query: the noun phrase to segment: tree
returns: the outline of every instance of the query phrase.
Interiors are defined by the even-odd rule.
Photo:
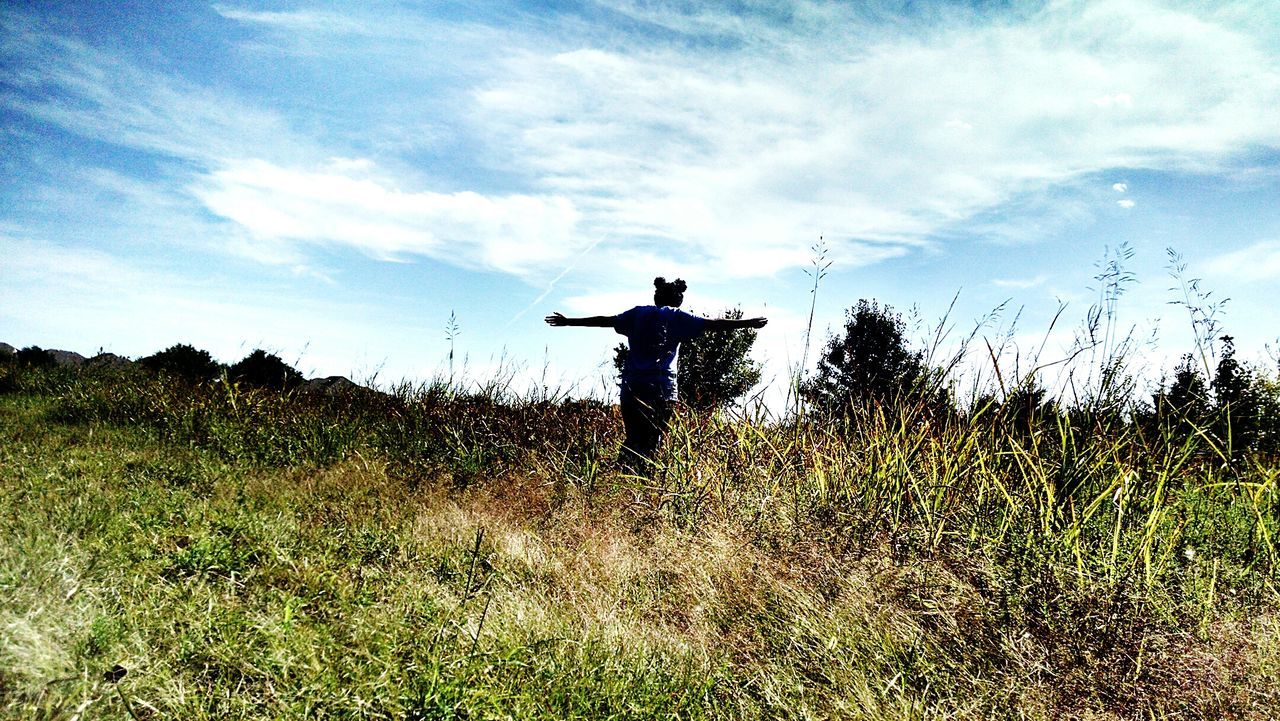
[[[177,344],[142,359],[138,362],[152,371],[182,378],[193,383],[207,382],[217,378],[223,370],[223,366],[212,358],[208,352],[186,344]]]
[[[1007,395],[1000,407],[1001,418],[1007,426],[1020,430],[1034,430],[1042,420],[1056,416],[1059,412],[1057,404],[1048,394],[1048,390],[1033,379],[1028,383],[1010,391]]]
[[[757,338],[757,331],[753,329],[728,331],[713,330],[682,344],[680,349],[677,380],[682,399],[695,410],[706,411],[724,408],[744,395],[760,382],[761,366],[748,356]],[[723,318],[738,320],[743,317],[742,309],[736,308],[725,311]]]
[[[51,351],[42,348],[38,346],[29,346],[16,351],[16,357],[17,363],[21,366],[34,368],[53,367],[58,365],[57,360]]]
[[[1215,398],[1219,409],[1226,411],[1232,404],[1239,404],[1247,398],[1250,381],[1250,371],[1235,359],[1234,338],[1228,334],[1221,337],[1223,349],[1212,383]]]
[[[230,367],[227,373],[230,379],[247,385],[278,390],[288,390],[301,384],[304,379],[301,373],[281,360],[278,356],[256,349],[250,354]]]
[[[1153,396],[1152,405],[1156,419],[1165,427],[1174,430],[1180,435],[1193,433],[1204,425],[1211,415],[1209,388],[1192,354],[1184,354],[1167,388],[1163,387]]]
[[[1234,338],[1225,334],[1221,339],[1223,350],[1212,381],[1212,387],[1215,399],[1214,430],[1218,438],[1224,441],[1230,440],[1230,447],[1237,451],[1254,446],[1258,436],[1259,417],[1262,410],[1262,384],[1258,383],[1251,369],[1235,359]]]
[[[819,360],[816,375],[805,381],[801,389],[802,396],[819,409],[828,412],[847,412],[855,407],[876,404],[890,404],[906,398],[914,392],[938,397],[929,399],[931,403],[945,397],[929,386],[932,376],[924,362],[922,352],[909,349],[905,336],[905,323],[888,305],[882,308],[875,302],[864,299],[847,311],[843,336],[830,336]]]
[[[758,335],[754,328],[729,331],[708,331],[696,338],[681,343],[678,357],[677,382],[681,399],[696,411],[708,411],[725,408],[744,395],[760,381],[761,365],[748,357]],[[620,373],[624,367],[628,351],[626,344],[621,343],[615,348],[614,365]],[[722,316],[729,319],[742,319],[742,309],[727,309]]]

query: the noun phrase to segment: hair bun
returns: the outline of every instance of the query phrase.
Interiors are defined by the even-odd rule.
[[[677,279],[670,284],[673,288],[682,293],[687,289],[687,285],[683,279]]]
[[[667,285],[667,283],[664,277],[656,277],[654,280],[654,285],[656,289],[661,289]]]

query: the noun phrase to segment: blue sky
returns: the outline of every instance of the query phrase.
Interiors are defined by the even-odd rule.
[[[461,328],[455,344],[473,378],[504,365],[517,377],[602,392],[615,337],[602,330],[546,328],[546,313],[611,314],[648,301],[656,274],[689,281],[686,308],[712,314],[731,304],[772,319],[758,346],[774,377],[803,354],[812,245],[822,237],[833,263],[817,294],[815,344],[859,298],[875,298],[921,318],[920,335],[949,308],[956,338],[1000,307],[978,334],[1029,356],[1048,334],[1045,358],[1062,356],[1098,296],[1097,267],[1122,246],[1135,279],[1121,299],[1118,326],[1141,339],[1134,361],[1154,378],[1191,346],[1187,311],[1171,304],[1167,249],[1174,248],[1213,299],[1229,298],[1219,317],[1247,358],[1272,365],[1280,323],[1280,6],[1273,2],[795,3],[537,2],[533,3],[235,2],[5,3],[0,15],[0,341],[138,356],[184,341],[229,361],[264,346],[312,374],[425,380],[444,369],[450,313]]]

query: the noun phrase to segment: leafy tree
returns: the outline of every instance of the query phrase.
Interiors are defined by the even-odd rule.
[[[36,368],[43,367],[52,367],[57,365],[57,361],[54,355],[49,351],[37,346],[28,346],[17,351],[16,356],[17,363],[21,366]]]
[[[760,382],[761,366],[748,356],[757,338],[757,332],[754,328],[728,331],[710,331],[681,345],[677,377],[678,386],[683,400],[695,410],[707,411],[726,407],[744,395]],[[743,317],[742,309],[725,310],[724,318],[737,320]]]
[[[1001,417],[1006,424],[1015,428],[1024,430],[1033,429],[1039,421],[1056,416],[1061,412],[1057,404],[1048,394],[1047,389],[1033,381],[1009,392],[1000,407]]]
[[[729,331],[709,331],[696,338],[681,343],[678,357],[677,382],[681,399],[697,411],[707,411],[725,408],[744,395],[760,381],[761,365],[748,357],[758,335],[754,328]],[[614,364],[619,373],[624,368],[628,351],[627,344],[621,343],[615,347]],[[736,308],[724,311],[723,318],[742,319],[743,311]]]
[[[152,371],[182,378],[193,383],[212,381],[221,374],[223,366],[212,358],[208,352],[186,344],[176,344],[164,350],[141,359],[139,363]]]
[[[1265,374],[1260,373],[1255,375],[1251,389],[1253,396],[1256,400],[1256,434],[1253,447],[1259,451],[1272,454],[1280,454],[1280,379],[1267,378]]]
[[[1212,386],[1216,402],[1213,429],[1219,439],[1230,442],[1230,447],[1236,452],[1257,446],[1264,421],[1267,392],[1267,384],[1247,365],[1236,360],[1233,336],[1225,335],[1221,337],[1223,347],[1219,362],[1215,370]]]
[[[299,386],[304,380],[302,374],[281,360],[278,356],[256,349],[250,354],[231,366],[228,371],[228,376],[231,380],[252,386],[280,390],[286,390]]]
[[[1207,431],[1237,455],[1248,450],[1270,453],[1280,450],[1280,382],[1236,359],[1233,337],[1225,335],[1220,337],[1223,347],[1211,381],[1207,379],[1191,354],[1184,355],[1175,371],[1172,381],[1152,397],[1152,414],[1161,427],[1181,435]]]
[[[1224,412],[1233,405],[1238,405],[1246,401],[1251,379],[1249,370],[1235,359],[1234,338],[1225,334],[1221,339],[1223,349],[1212,383],[1212,387],[1218,408]]]
[[[829,412],[846,412],[855,407],[898,402],[913,394],[931,404],[945,402],[945,395],[931,388],[933,376],[924,362],[922,352],[910,349],[906,340],[904,321],[889,306],[881,307],[875,302],[863,299],[847,311],[843,335],[830,337],[819,359],[816,374],[802,385],[801,394],[818,409]]]
[[[1211,403],[1208,385],[1194,357],[1190,354],[1184,354],[1167,387],[1162,386],[1151,399],[1155,418],[1159,424],[1182,435],[1192,433],[1206,424],[1211,414]]]

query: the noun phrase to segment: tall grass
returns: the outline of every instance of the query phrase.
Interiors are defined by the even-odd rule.
[[[720,718],[1273,717],[1280,713],[1280,635],[1276,620],[1280,474],[1274,457],[1232,457],[1207,433],[1153,432],[1116,414],[1016,414],[995,404],[941,417],[908,404],[868,407],[841,418],[678,415],[652,477],[627,476],[611,464],[621,429],[614,408],[546,393],[521,397],[499,385],[469,391],[444,383],[347,394],[269,393],[220,383],[193,387],[129,370],[83,372],[7,369],[0,381],[3,552],[0,611],[0,708],[15,718],[115,718],[125,711],[100,675],[118,662],[131,669],[120,685],[140,715],[192,718],[362,717]]]

